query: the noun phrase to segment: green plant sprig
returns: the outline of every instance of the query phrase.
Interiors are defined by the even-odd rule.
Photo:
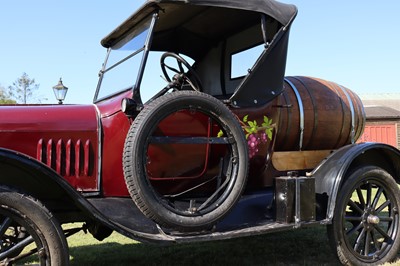
[[[272,119],[270,119],[266,116],[263,116],[263,122],[260,127],[255,119],[252,121],[248,119],[248,115],[244,115],[242,122],[241,120],[242,127],[246,133],[246,139],[252,134],[256,134],[261,131],[265,132],[269,140],[273,139],[272,138],[272,134],[274,126],[272,123]]]
[[[261,131],[265,132],[269,140],[272,140],[272,135],[275,124],[272,124],[272,119],[270,119],[266,116],[263,116],[263,123],[259,126],[256,120],[251,121],[250,119],[249,121],[248,115],[245,115],[242,120],[239,120],[242,127],[246,134],[246,140],[251,134],[255,134]],[[222,130],[220,130],[217,135],[217,137],[222,137],[224,134]]]

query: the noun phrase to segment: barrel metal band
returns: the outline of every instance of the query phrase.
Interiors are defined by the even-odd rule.
[[[299,146],[299,150],[302,150],[303,141],[304,127],[304,109],[301,97],[299,92],[295,85],[288,79],[286,77],[285,80],[291,87],[294,92],[295,93],[299,108],[300,122],[300,131]]]
[[[337,84],[346,96],[349,103],[350,110],[351,112],[351,134],[350,132],[351,143],[354,144],[355,142],[355,111],[353,103],[351,98],[349,94],[345,88],[340,85]]]

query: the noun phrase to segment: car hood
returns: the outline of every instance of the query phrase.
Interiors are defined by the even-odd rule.
[[[16,151],[27,155],[45,164],[62,176],[76,189],[83,191],[99,191],[98,172],[98,159],[100,132],[100,124],[96,107],[91,105],[10,105],[8,106],[0,106],[0,147]]]
[[[51,131],[57,131],[92,130],[97,130],[97,117],[94,105],[8,105],[6,106],[0,106],[0,133],[22,131],[28,132]]]
[[[65,146],[68,141],[74,143],[80,143],[88,141],[95,147],[98,141],[99,129],[98,116],[95,105],[10,105],[8,106],[0,106],[0,147],[9,149],[24,153],[35,158],[40,157],[39,147],[43,146],[43,150],[46,145],[50,148],[58,142]]]

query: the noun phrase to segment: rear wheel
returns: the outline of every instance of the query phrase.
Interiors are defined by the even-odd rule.
[[[391,175],[379,167],[366,166],[358,169],[346,180],[339,194],[332,224],[328,226],[328,234],[331,245],[337,253],[340,262],[345,265],[379,265],[392,260],[396,257],[397,252],[400,245],[399,230],[399,223],[400,191],[398,186]]]
[[[42,265],[69,265],[68,246],[62,230],[59,224],[44,206],[32,198],[16,192],[6,191],[0,191],[0,265],[13,265],[33,261]]]
[[[195,91],[177,91],[159,97],[144,108],[135,120],[130,129],[125,143],[124,154],[124,173],[129,192],[139,209],[147,216],[161,225],[182,231],[196,231],[209,228],[226,215],[240,197],[246,183],[248,167],[248,153],[244,133],[238,121],[231,111],[222,103],[214,97]]]

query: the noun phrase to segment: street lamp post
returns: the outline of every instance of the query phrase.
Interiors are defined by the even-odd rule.
[[[53,86],[53,90],[56,98],[58,100],[58,104],[62,104],[64,99],[65,99],[68,89],[67,87],[63,85],[61,77],[57,85]]]

